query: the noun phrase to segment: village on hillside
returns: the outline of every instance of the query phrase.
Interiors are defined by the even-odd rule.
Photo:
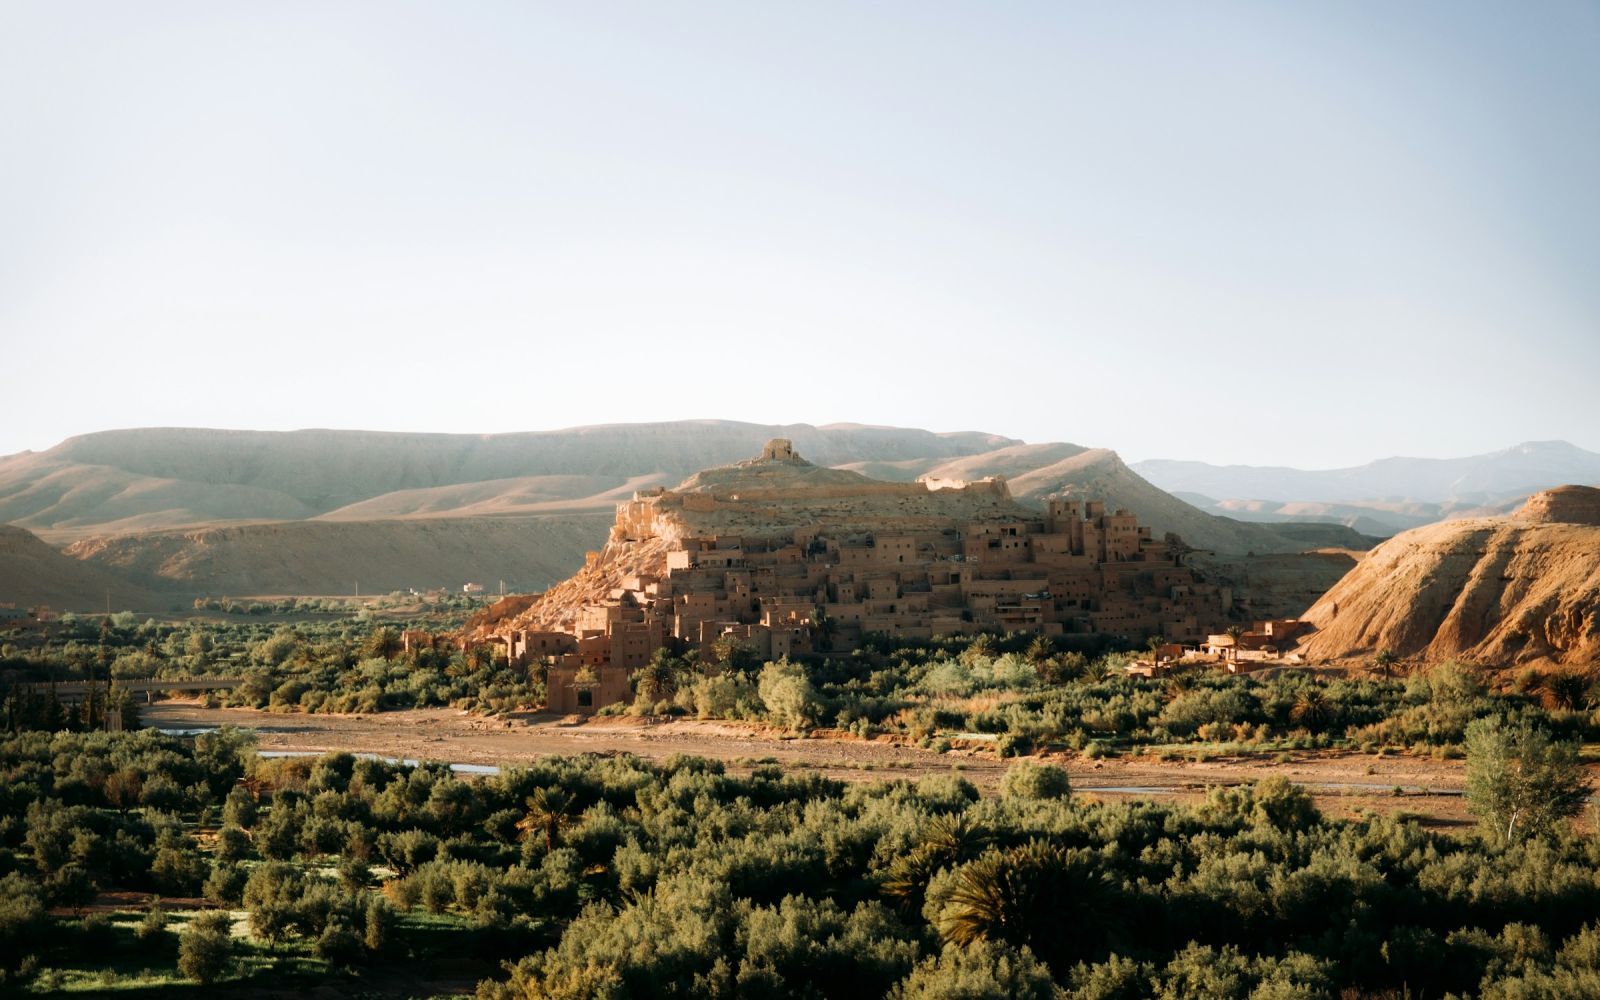
[[[764,661],[807,653],[848,651],[870,636],[917,640],[983,632],[1163,638],[1136,669],[1159,673],[1187,655],[1223,656],[1231,666],[1283,653],[1297,622],[1261,622],[1226,630],[1233,599],[1229,588],[1202,581],[1185,563],[1182,543],[1159,540],[1130,513],[1095,500],[1050,499],[1041,515],[1011,503],[1003,478],[967,483],[883,483],[860,477],[817,484],[789,483],[783,473],[815,469],[779,438],[707,491],[644,491],[620,506],[608,551],[591,556],[589,572],[649,540],[667,540],[663,559],[651,570],[603,577],[555,622],[523,614],[478,637],[518,666],[544,666],[550,711],[585,714],[631,697],[629,676],[663,649],[676,654],[696,649],[707,661],[716,643],[734,643]],[[830,525],[828,515],[859,496],[894,510],[901,499],[933,503],[965,493],[990,495],[1002,504],[982,520],[962,519],[954,502],[947,517],[922,517],[913,530],[892,517],[875,524],[858,516]],[[746,507],[758,501],[819,512],[816,521],[774,534],[792,515],[765,526]],[[664,532],[657,516],[670,509],[746,525],[736,533],[697,534],[679,518]]]

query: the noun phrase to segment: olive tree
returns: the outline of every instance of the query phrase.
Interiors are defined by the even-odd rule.
[[[1561,820],[1579,813],[1587,799],[1590,786],[1581,766],[1576,743],[1552,740],[1549,733],[1526,720],[1511,722],[1494,716],[1473,721],[1466,729],[1466,803],[1489,839],[1511,841],[1523,836],[1551,834]]]

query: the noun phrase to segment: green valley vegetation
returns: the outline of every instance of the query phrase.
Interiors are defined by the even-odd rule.
[[[1581,675],[1522,673],[1495,691],[1492,672],[1449,663],[1406,677],[1350,677],[1284,668],[1255,676],[1196,670],[1153,679],[1128,675],[1124,668],[1135,654],[1101,638],[1081,647],[1024,633],[907,643],[878,638],[849,653],[763,663],[733,642],[704,656],[660,654],[633,675],[634,701],[605,708],[606,712],[742,720],[792,729],[824,729],[863,737],[886,736],[940,749],[958,742],[1008,756],[1040,751],[1074,751],[1090,756],[1152,752],[1278,752],[1330,748],[1405,748],[1449,758],[1464,755],[1469,724],[1491,716],[1523,717],[1560,739],[1600,739],[1595,690]],[[391,610],[316,601],[290,607],[290,621],[237,617],[158,621],[126,615],[68,620],[42,636],[19,631],[0,644],[0,724],[9,728],[103,728],[107,713],[121,713],[126,729],[137,725],[133,706],[116,681],[240,677],[239,683],[207,696],[219,705],[282,712],[370,712],[445,705],[482,713],[538,710],[546,699],[543,667],[514,667],[486,647],[458,650],[448,637],[471,606]],[[101,685],[87,701],[66,704],[52,696],[53,684],[86,681]]]
[[[1372,816],[1343,821],[1320,815],[1306,792],[1280,779],[1214,790],[1196,805],[1096,801],[1073,795],[1066,773],[1046,763],[1019,761],[990,798],[957,775],[850,785],[765,764],[739,776],[704,758],[560,757],[470,780],[439,764],[410,767],[344,754],[299,758],[259,757],[247,734],[225,730],[188,739],[154,733],[19,733],[0,741],[0,946],[6,986],[32,990],[173,989],[187,983],[221,994],[326,986],[360,995],[475,994],[484,1000],[543,997],[1326,997],[1595,995],[1600,981],[1600,842],[1564,822],[1518,824],[1517,836],[1431,833],[1408,821]],[[1554,752],[1516,728],[1508,746],[1482,750],[1549,766]],[[1488,726],[1473,725],[1467,748],[1476,755]]]
[[[1563,739],[1600,739],[1600,717],[1593,689],[1570,674],[1519,674],[1511,690],[1494,691],[1490,673],[1470,665],[1450,663],[1402,679],[1352,676],[1288,669],[1243,676],[1198,668],[1155,679],[1126,673],[1133,652],[1066,648],[1065,643],[1023,633],[916,643],[872,642],[850,654],[762,664],[733,655],[708,662],[662,654],[635,674],[635,702],[609,707],[606,712],[748,720],[792,729],[821,728],[867,737],[886,735],[941,749],[955,741],[990,746],[1001,756],[1070,749],[1093,757],[1119,753],[1176,752],[1189,745],[1219,752],[1260,752],[1338,747],[1371,750],[1399,747],[1446,758],[1464,755],[1468,728],[1477,719],[1504,716],[1536,725]]]
[[[44,632],[16,629],[0,638],[0,693],[6,697],[7,724],[16,729],[18,712],[33,726],[56,728],[48,720],[59,715],[70,726],[74,712],[52,701],[52,685],[73,682],[99,683],[108,697],[118,681],[241,677],[244,682],[214,696],[226,705],[282,711],[371,712],[404,708],[451,705],[485,712],[536,707],[544,701],[543,683],[496,660],[485,649],[465,653],[431,637],[459,626],[482,602],[456,598],[421,605],[399,594],[377,600],[305,599],[277,602],[265,615],[241,614],[158,621],[124,612],[104,617],[67,616]],[[412,629],[429,638],[408,651],[403,648],[402,636]]]

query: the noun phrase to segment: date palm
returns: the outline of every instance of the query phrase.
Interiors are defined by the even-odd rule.
[[[558,846],[561,831],[571,823],[576,801],[572,794],[560,788],[540,788],[526,799],[527,815],[516,824],[521,840],[537,834],[543,834],[547,851],[552,851]]]
[[[1229,649],[1228,658],[1236,661],[1239,657],[1240,648],[1239,647],[1240,640],[1245,631],[1240,625],[1231,625],[1225,630],[1225,634],[1230,638],[1231,642]]]
[[[897,858],[890,866],[880,887],[882,894],[891,899],[905,912],[919,908],[928,883],[939,870],[961,864],[978,856],[989,843],[990,836],[986,828],[962,815],[935,817],[924,827],[916,847],[908,853]]]
[[[1115,924],[1114,894],[1095,860],[1057,845],[1036,840],[1007,850],[991,850],[956,871],[953,886],[945,897],[936,924],[945,941],[964,946],[980,940],[1003,941],[1019,946],[1026,945],[1059,972],[1068,962],[1097,953]]]
[[[1335,707],[1328,699],[1322,690],[1315,688],[1307,688],[1300,693],[1290,711],[1291,720],[1314,733],[1321,732],[1331,724],[1335,715]]]

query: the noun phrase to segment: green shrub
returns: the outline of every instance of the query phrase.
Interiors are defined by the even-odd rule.
[[[209,912],[197,915],[188,922],[179,935],[178,970],[186,977],[205,985],[220,979],[228,970],[232,956],[231,917],[225,912]]]

